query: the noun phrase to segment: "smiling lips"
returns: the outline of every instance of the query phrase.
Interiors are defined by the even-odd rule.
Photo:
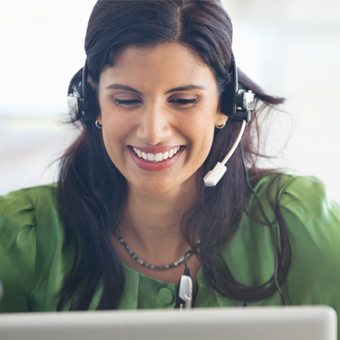
[[[163,153],[155,153],[157,154],[151,153],[146,153],[134,147],[132,148],[139,158],[142,158],[147,161],[152,162],[160,162],[164,160],[166,160],[173,157],[180,149],[180,145],[176,147]]]
[[[157,171],[164,170],[172,166],[176,161],[182,153],[185,147],[178,146],[170,148],[162,148],[163,150],[160,150],[160,148],[154,148],[146,147],[141,149],[134,147],[130,146],[128,149],[131,156],[133,160],[137,166],[144,170],[151,171]],[[159,151],[164,151],[160,153]]]

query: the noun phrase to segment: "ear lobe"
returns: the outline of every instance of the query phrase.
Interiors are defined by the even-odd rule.
[[[226,125],[226,121],[227,122],[229,117],[225,115],[222,113],[221,113],[217,115],[215,123],[215,127],[219,129],[221,129]]]

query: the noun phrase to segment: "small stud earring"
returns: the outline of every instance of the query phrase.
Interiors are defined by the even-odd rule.
[[[216,128],[219,129],[223,129],[225,127],[226,123],[226,121],[224,121],[223,124],[219,125],[216,125]]]
[[[95,125],[98,129],[102,129],[102,125],[100,124],[98,120],[95,121]]]

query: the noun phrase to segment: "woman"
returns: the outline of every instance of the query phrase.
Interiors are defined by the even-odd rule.
[[[321,183],[313,178],[294,177],[276,172],[257,169],[255,162],[258,152],[259,116],[284,100],[266,94],[240,71],[238,83],[250,96],[243,110],[235,110],[236,70],[231,48],[232,38],[231,21],[218,0],[208,1],[186,0],[109,1],[99,0],[90,17],[85,44],[87,58],[85,66],[73,77],[69,89],[74,124],[81,124],[81,135],[63,156],[59,181],[56,185],[19,190],[0,200],[0,275],[4,288],[4,298],[0,305],[0,311],[29,311],[107,309],[172,308],[185,304],[177,298],[178,283],[184,274],[194,280],[192,307],[299,304],[327,304],[340,311],[338,288],[340,280],[339,262],[340,220],[340,207],[329,200]],[[248,122],[241,142],[228,162],[228,169],[215,187],[205,187],[203,177],[223,159],[241,135],[244,122]],[[253,92],[256,96],[256,106],[250,119]]]

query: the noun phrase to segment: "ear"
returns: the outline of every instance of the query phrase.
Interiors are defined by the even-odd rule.
[[[223,128],[228,120],[229,117],[223,114],[224,113],[221,113],[217,114],[215,122],[215,127],[220,129]]]

